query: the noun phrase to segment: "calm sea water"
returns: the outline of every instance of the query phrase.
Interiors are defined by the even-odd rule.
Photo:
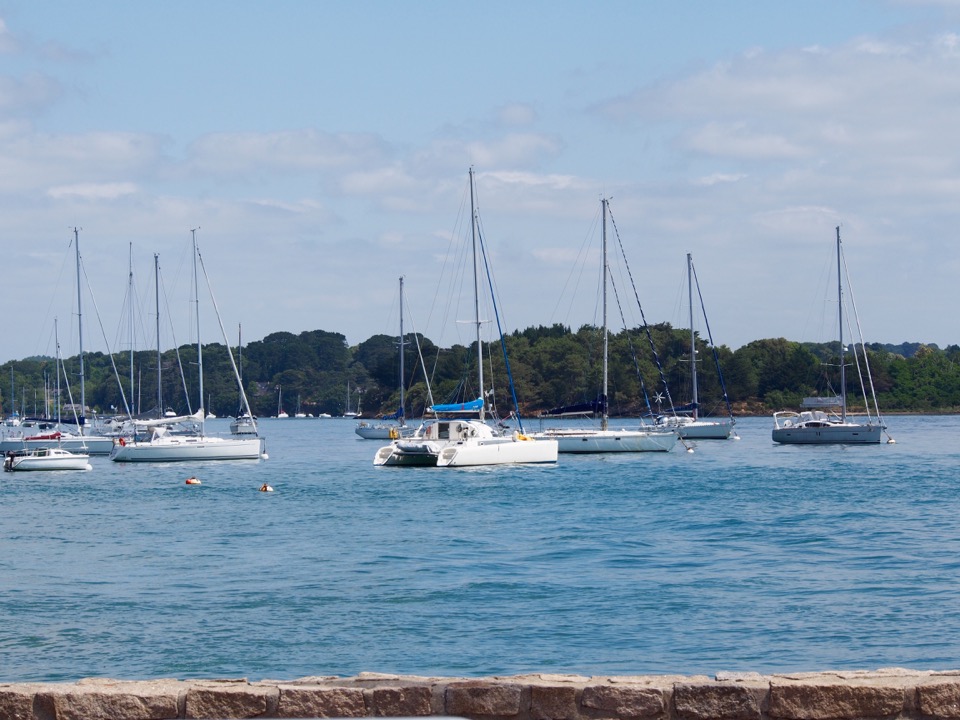
[[[476,676],[533,671],[593,674],[763,672],[899,666],[919,669],[960,667],[960,417],[889,417],[896,444],[867,447],[784,447],[771,444],[769,418],[741,419],[739,441],[699,442],[694,453],[562,457],[556,466],[457,470],[372,467],[378,442],[358,439],[352,420],[270,419],[262,423],[271,458],[263,462],[131,466],[93,457],[89,473],[8,473],[0,475],[0,681],[58,681],[82,678],[229,677],[288,679],[309,675],[351,675],[363,671]],[[202,486],[186,486],[189,475],[199,476]],[[257,492],[264,480],[276,491]]]

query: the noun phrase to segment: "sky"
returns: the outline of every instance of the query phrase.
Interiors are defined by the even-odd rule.
[[[865,341],[960,343],[956,313],[960,268],[960,1],[947,0],[655,2],[542,0],[489,2],[320,0],[162,2],[0,0],[0,286],[6,299],[0,362],[34,355],[77,352],[77,317],[82,318],[84,351],[155,348],[154,256],[159,255],[162,301],[173,344],[190,337],[191,230],[195,232],[224,330],[211,310],[200,311],[203,342],[259,340],[273,332],[341,332],[351,345],[398,330],[398,278],[404,276],[406,326],[445,346],[458,339],[440,284],[473,167],[478,208],[506,331],[540,325],[595,323],[596,303],[564,298],[603,197],[607,197],[647,321],[687,326],[682,305],[687,253],[692,253],[714,341],[734,349],[763,337],[825,342],[822,311],[838,225]],[[75,229],[83,265],[79,306],[75,262]]]

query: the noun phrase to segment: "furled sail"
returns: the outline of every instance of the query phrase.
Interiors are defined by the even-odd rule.
[[[402,420],[404,417],[404,411],[401,405],[396,412],[390,415],[384,416],[383,419],[388,420]]]
[[[556,417],[578,415],[601,415],[605,413],[607,409],[606,396],[600,396],[596,400],[588,402],[558,407],[548,410],[541,415],[547,417],[552,416]]]
[[[429,408],[428,411],[438,414],[443,413],[447,414],[466,413],[478,413],[483,409],[484,401],[482,397],[475,400],[464,403],[436,404]]]

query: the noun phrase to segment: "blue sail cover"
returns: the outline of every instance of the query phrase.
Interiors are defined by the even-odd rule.
[[[404,412],[403,407],[399,407],[397,411],[390,415],[384,416],[383,419],[388,420],[402,420],[404,417]]]
[[[604,414],[607,408],[606,396],[602,396],[594,401],[559,407],[548,410],[541,415],[546,416],[559,416],[582,415],[593,414],[597,415]]]
[[[469,402],[463,403],[440,404],[434,405],[427,410],[438,414],[443,413],[478,413],[482,410],[484,403],[483,397]]]

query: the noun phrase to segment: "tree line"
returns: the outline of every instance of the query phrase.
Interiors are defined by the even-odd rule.
[[[376,335],[353,347],[342,334],[316,330],[298,333],[278,332],[232,351],[253,412],[260,417],[276,415],[281,396],[286,413],[342,415],[348,409],[369,417],[396,412],[400,397],[399,356],[404,352],[406,415],[417,418],[430,403],[454,402],[478,398],[476,345],[441,348],[422,335],[406,335],[402,347],[397,336]],[[725,415],[728,400],[735,414],[768,414],[780,409],[796,409],[804,396],[839,393],[839,343],[802,343],[781,338],[756,340],[733,351],[726,346],[713,347],[698,336],[696,358],[701,413]],[[514,410],[509,381],[512,377],[521,414],[528,416],[559,406],[597,399],[601,391],[602,329],[588,324],[576,330],[559,324],[516,330],[499,344],[484,344],[485,384],[501,416]],[[957,412],[960,408],[960,346],[941,349],[934,344],[906,343],[897,346],[870,344],[845,353],[848,398],[851,408],[863,407],[864,392],[872,393],[856,371],[868,364],[882,412]],[[691,355],[689,330],[662,323],[609,334],[608,401],[611,415],[635,416],[690,402]],[[161,353],[159,370],[156,350],[122,354],[86,353],[83,359],[87,409],[100,415],[157,413],[158,386],[162,387],[163,408],[182,414],[200,408],[196,346],[184,346]],[[0,364],[0,400],[4,413],[56,416],[57,362],[50,357],[34,357]],[[205,409],[220,416],[234,415],[242,409],[233,367],[225,345],[212,343],[203,347]],[[79,402],[79,357],[64,358],[59,380],[62,405]]]

